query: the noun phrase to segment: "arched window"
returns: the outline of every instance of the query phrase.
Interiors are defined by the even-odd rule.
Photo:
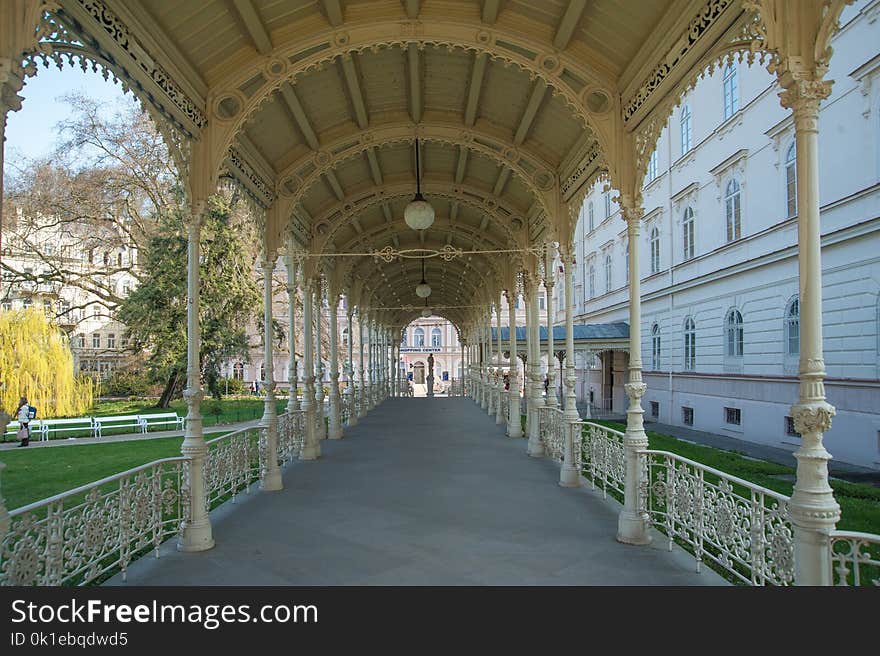
[[[419,327],[414,330],[414,346],[419,347],[425,347],[425,333],[423,329]]]
[[[691,207],[687,207],[684,212],[682,225],[683,233],[683,259],[688,260],[693,258],[695,254],[694,245],[694,214]]]
[[[696,354],[696,338],[695,323],[692,317],[687,317],[684,326],[684,369],[691,371],[695,370]]]
[[[589,268],[589,294],[590,298],[594,298],[596,296],[595,279],[595,266],[591,264]]]
[[[660,328],[658,324],[654,323],[651,333],[652,335],[652,369],[656,371],[660,369],[660,361],[661,343]]]
[[[660,270],[660,237],[658,228],[654,226],[651,231],[650,236],[651,274],[658,273]]]
[[[740,185],[736,179],[731,179],[727,185],[725,193],[725,207],[726,227],[727,241],[731,242],[741,238],[741,192]]]
[[[265,382],[266,378],[266,374],[265,363],[262,363],[260,367],[260,375],[259,380]]]
[[[606,254],[605,259],[605,283],[606,293],[610,292],[612,288],[612,260],[610,254]]]
[[[724,119],[727,120],[738,110],[738,92],[737,69],[736,63],[731,63],[723,68],[723,90],[724,112]]]
[[[786,185],[786,199],[787,217],[794,217],[797,213],[797,198],[796,194],[797,190],[796,157],[796,148],[795,143],[792,143],[787,152],[785,165]]]
[[[742,357],[744,336],[743,327],[743,321],[741,313],[735,309],[731,309],[728,313],[725,322],[725,354],[729,357]]]
[[[433,328],[431,332],[431,347],[438,347],[442,346],[442,341],[441,330],[438,328]]]
[[[800,343],[799,336],[799,301],[798,297],[794,297],[789,302],[786,308],[785,315],[785,325],[784,329],[786,354],[790,356],[798,356]]]
[[[692,135],[691,110],[689,104],[685,104],[681,109],[680,118],[680,132],[681,154],[684,155],[692,148]]]
[[[233,378],[237,380],[243,380],[244,374],[244,364],[238,362],[233,365]]]
[[[594,205],[591,200],[588,205],[588,227],[589,231],[593,231],[595,227]]]

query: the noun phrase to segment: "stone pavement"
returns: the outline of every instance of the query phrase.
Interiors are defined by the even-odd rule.
[[[710,570],[696,575],[693,558],[676,547],[671,553],[659,538],[649,547],[625,546],[615,540],[619,504],[585,488],[569,489],[558,487],[558,464],[526,456],[526,440],[511,438],[468,398],[453,398],[389,399],[368,414],[339,441],[322,441],[322,458],[315,462],[296,462],[284,472],[284,491],[264,492],[255,487],[234,504],[226,504],[211,514],[216,548],[202,553],[178,553],[172,540],[163,545],[160,558],[145,557],[131,565],[128,575],[128,585],[687,585],[724,585],[724,581]],[[117,575],[108,584],[124,584]]]

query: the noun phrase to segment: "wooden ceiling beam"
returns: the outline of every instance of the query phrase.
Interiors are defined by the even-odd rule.
[[[383,183],[383,178],[375,148],[371,148],[366,151],[366,153],[374,184],[380,187]]]
[[[483,85],[484,76],[488,59],[488,55],[484,53],[475,56],[473,68],[469,86],[468,95],[465,111],[465,125],[471,127],[474,125],[477,113],[478,105]]]
[[[322,0],[325,16],[332,27],[337,27],[344,22],[344,12],[340,0]]]
[[[481,18],[482,22],[492,24],[496,22],[501,4],[500,0],[484,0],[482,5]]]
[[[465,175],[469,149],[463,146],[459,146],[459,156],[454,177],[456,184],[460,184],[463,180]]]
[[[586,0],[570,0],[557,28],[553,43],[555,48],[559,50],[563,50],[567,47],[580,20],[586,5]]]
[[[356,55],[344,55],[341,59],[341,63],[346,84],[353,106],[356,121],[360,129],[366,129],[368,126],[368,116],[365,102],[358,75],[355,58]]]
[[[524,142],[529,130],[531,127],[545,96],[547,88],[546,82],[539,78],[535,83],[530,97],[514,137],[514,141],[516,145],[520,145]]]
[[[341,185],[338,180],[333,170],[326,172],[325,177],[334,194],[339,201],[344,201],[345,195]]]
[[[421,3],[420,0],[403,0],[403,2],[406,14],[409,19],[413,20],[418,18],[420,11],[420,7]]]
[[[409,78],[409,93],[410,115],[413,121],[416,123],[420,122],[422,114],[422,99],[420,63],[418,46],[410,43],[407,49],[407,54]]]
[[[280,89],[282,97],[287,105],[306,141],[309,147],[313,150],[318,150],[320,146],[317,136],[293,88],[288,81],[281,85]]]
[[[235,10],[245,27],[256,49],[261,55],[265,55],[272,51],[273,47],[270,37],[257,11],[250,0],[233,0],[233,5]]]

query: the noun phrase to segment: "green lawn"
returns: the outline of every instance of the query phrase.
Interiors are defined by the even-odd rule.
[[[40,448],[13,449],[0,452],[0,460],[7,465],[2,474],[2,492],[7,508],[11,510],[51,496],[158,459],[180,455],[181,437],[161,438]],[[212,434],[206,434],[207,440],[221,435],[223,430]]]
[[[647,431],[650,449],[671,452],[783,494],[790,496],[793,491],[793,483],[786,477],[795,477],[795,468],[746,457],[738,453],[690,443],[668,435]],[[853,483],[832,479],[831,484],[841,509],[842,516],[837,528],[842,530],[880,533],[880,489],[870,485]],[[598,421],[594,422],[624,432],[625,425],[617,422]]]

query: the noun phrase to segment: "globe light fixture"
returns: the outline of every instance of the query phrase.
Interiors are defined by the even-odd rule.
[[[420,192],[420,176],[419,143],[417,138],[415,141],[415,163],[417,182],[417,191],[412,201],[407,204],[404,211],[404,218],[407,225],[414,230],[424,230],[428,228],[433,224],[435,216],[434,208],[424,199]]]
[[[432,291],[430,286],[427,283],[425,279],[425,269],[424,258],[422,258],[422,277],[420,283],[415,287],[415,292],[418,297],[427,299],[431,295]]]
[[[425,308],[421,311],[421,315],[423,318],[427,318],[431,316],[432,312],[430,308],[428,307],[427,298],[425,301]]]

